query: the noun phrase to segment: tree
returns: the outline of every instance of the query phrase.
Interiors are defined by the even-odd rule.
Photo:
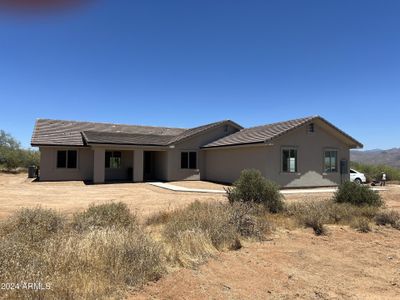
[[[0,167],[3,167],[8,170],[13,170],[19,167],[27,167],[33,165],[39,166],[39,152],[31,149],[25,149],[21,148],[20,142],[18,141],[8,133],[7,134],[4,130],[0,130]]]

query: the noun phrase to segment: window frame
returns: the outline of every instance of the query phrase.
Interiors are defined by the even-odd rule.
[[[79,151],[75,149],[57,149],[56,152],[56,160],[55,158],[56,169],[63,170],[75,170],[79,168]],[[76,162],[75,167],[68,167],[68,152],[75,152],[76,154]],[[60,152],[65,152],[65,167],[59,167],[58,164],[58,153]]]
[[[325,148],[323,151],[323,164],[322,166],[324,175],[325,174],[334,174],[339,172],[339,168],[338,161],[339,152],[338,149],[332,148]],[[330,162],[329,164],[330,166],[329,170],[326,169],[325,160],[327,151],[331,153],[334,152],[336,153],[335,162],[335,171],[332,171],[332,157],[331,155],[329,156]]]
[[[198,168],[198,152],[196,151],[192,151],[189,150],[185,151],[181,151],[180,154],[180,169],[183,170],[197,170]],[[190,157],[191,153],[193,154],[194,152],[195,156],[195,164],[196,164],[194,168],[190,166]],[[185,154],[187,155],[187,167],[183,167],[182,164],[182,155]]]
[[[115,170],[122,169],[122,151],[115,151],[111,150],[109,151],[105,151],[105,166],[104,164],[105,169],[110,169]],[[119,166],[117,167],[113,167],[110,160],[114,158],[119,158]],[[107,153],[111,153],[111,154],[108,158],[109,159],[108,163],[108,167],[107,165]],[[115,156],[115,153],[119,153],[119,156]]]
[[[299,173],[299,167],[298,162],[299,154],[298,147],[296,146],[283,146],[285,147],[281,147],[280,156],[281,154],[281,163],[280,167],[281,173],[290,174],[295,174]],[[290,157],[290,151],[293,151],[291,150],[295,151],[295,171],[290,171],[290,165],[288,165],[287,170],[288,171],[284,171],[283,163],[284,161],[284,157],[283,152],[285,151],[289,151],[289,159]]]

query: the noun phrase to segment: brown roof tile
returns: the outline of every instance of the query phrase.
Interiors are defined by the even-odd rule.
[[[235,133],[222,138],[203,146],[203,148],[211,148],[218,147],[233,146],[247,144],[265,143],[307,123],[313,121],[311,120],[319,119],[326,123],[333,128],[338,131],[347,138],[351,140],[357,146],[363,147],[361,146],[363,145],[321,117],[319,116],[310,116],[308,117],[270,124],[248,128],[243,129]]]

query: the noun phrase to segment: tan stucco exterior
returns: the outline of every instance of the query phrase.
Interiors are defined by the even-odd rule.
[[[342,180],[349,180],[349,174],[341,175],[339,170],[335,173],[323,173],[323,160],[324,150],[332,149],[338,151],[338,165],[340,165],[340,160],[345,160],[349,161],[349,146],[345,144],[337,137],[326,131],[322,123],[315,122],[315,133],[308,133],[305,126],[300,127],[268,144],[262,144],[234,147],[228,147],[205,150],[203,150],[205,158],[205,173],[204,179],[212,181],[233,183],[239,176],[242,169],[250,168],[259,169],[265,177],[275,182],[284,187],[300,187],[331,186],[340,184]],[[281,159],[281,154],[282,148],[293,147],[297,149],[298,169],[298,173],[288,173],[282,172]]]
[[[242,170],[252,168],[260,170],[264,176],[284,187],[296,187],[329,186],[340,184],[343,180],[349,180],[349,174],[340,175],[340,170],[335,173],[323,173],[323,160],[324,150],[337,150],[338,170],[341,160],[349,160],[349,154],[350,146],[341,135],[321,121],[315,120],[315,132],[311,133],[307,132],[306,125],[297,128],[267,143],[216,148],[201,148],[202,146],[220,138],[236,132],[238,128],[233,125],[223,125],[212,128],[172,145],[160,147],[148,147],[116,145],[93,145],[85,147],[66,147],[48,146],[40,147],[41,156],[40,173],[40,180],[85,180],[99,183],[115,180],[131,180],[135,182],[140,182],[144,180],[144,168],[146,152],[151,151],[151,155],[147,156],[151,163],[151,168],[147,168],[153,179],[166,181],[185,180],[205,180],[231,183],[238,178]],[[75,148],[78,152],[78,165],[76,169],[56,169],[56,162],[57,150],[67,150]],[[298,173],[282,173],[281,153],[283,147],[293,147],[297,148]],[[105,169],[105,151],[121,151],[121,169]],[[181,155],[182,151],[197,152],[197,169],[181,169]]]

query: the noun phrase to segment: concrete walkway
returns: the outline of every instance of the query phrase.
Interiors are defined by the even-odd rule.
[[[223,190],[205,189],[188,188],[162,182],[149,182],[149,184],[157,187],[177,192],[187,192],[206,193],[210,193],[223,194],[227,193]],[[296,189],[287,189],[281,190],[281,194],[301,194],[324,193],[332,193],[337,190],[336,186],[331,188],[318,188]],[[388,189],[377,187],[373,187],[372,190],[379,191],[384,191]]]

